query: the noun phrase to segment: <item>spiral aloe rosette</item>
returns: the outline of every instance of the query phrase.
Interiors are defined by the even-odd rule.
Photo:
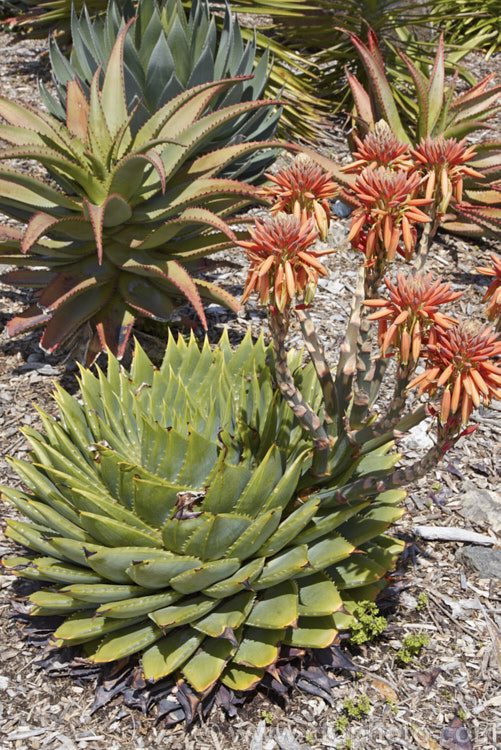
[[[240,102],[256,101],[264,96],[269,78],[270,64],[268,50],[264,51],[260,59],[256,59],[256,39],[249,39],[244,46],[238,21],[233,19],[227,5],[222,31],[217,29],[215,16],[210,13],[206,0],[194,0],[188,16],[180,0],[140,0],[136,7],[130,2],[121,3],[110,0],[106,16],[91,18],[84,5],[80,16],[72,9],[72,33],[73,45],[69,61],[53,38],[50,43],[52,78],[58,96],[54,96],[40,83],[40,93],[49,111],[60,120],[66,120],[67,84],[76,77],[87,96],[93,76],[101,65],[103,77],[116,39],[131,19],[136,18],[127,35],[124,46],[125,90],[129,112],[134,112],[131,122],[133,134],[157,111],[169,101],[187,89],[207,82],[241,76],[253,76],[235,84],[231,89],[214,98],[210,106],[213,111]],[[274,136],[280,116],[280,109],[271,101],[270,106],[245,112],[239,117],[228,122],[199,147],[205,152],[233,143],[265,140]],[[277,156],[268,152],[254,153],[226,167],[222,172],[224,176],[250,180],[260,176]]]
[[[238,310],[237,300],[213,283],[191,276],[204,262],[205,256],[234,245],[235,235],[225,219],[256,199],[256,189],[245,183],[219,176],[222,170],[241,158],[276,144],[256,142],[233,145],[196,156],[202,144],[236,118],[269,106],[269,102],[249,101],[206,113],[213,99],[241,82],[241,78],[202,84],[178,95],[152,116],[135,135],[131,132],[122,62],[126,28],[116,40],[102,85],[95,73],[88,100],[76,80],[68,85],[66,126],[50,116],[0,97],[0,114],[8,124],[0,126],[0,137],[12,145],[0,150],[0,212],[27,224],[25,231],[4,227],[0,229],[0,262],[27,267],[5,274],[4,282],[41,289],[36,302],[6,325],[10,336],[44,325],[41,346],[51,353],[88,322],[95,334],[89,350],[94,356],[106,346],[121,358],[137,316],[166,320],[179,300],[189,300],[205,327],[206,323],[202,298]],[[3,164],[12,159],[33,159],[47,169],[53,181],[49,182]]]
[[[253,345],[249,334],[233,354],[226,333],[215,349],[170,338],[163,363],[158,371],[138,346],[129,374],[120,369],[117,360],[110,355],[107,375],[81,372],[82,404],[60,388],[55,396],[60,412],[60,422],[41,412],[45,433],[24,429],[33,449],[33,463],[9,459],[30,493],[2,486],[4,497],[32,521],[8,520],[7,536],[34,552],[3,561],[15,574],[48,583],[31,597],[34,614],[59,614],[67,617],[54,633],[56,645],[84,644],[89,660],[107,663],[135,653],[141,654],[144,677],[153,681],[172,673],[184,676],[197,691],[204,691],[219,680],[233,689],[252,689],[277,659],[281,644],[319,648],[331,645],[340,630],[349,627],[356,602],[375,598],[403,545],[383,532],[403,513],[396,505],[406,494],[400,490],[352,493],[343,503],[336,499],[335,488],[348,480],[389,473],[399,457],[386,455],[391,443],[362,458],[345,457],[332,472],[335,477],[319,491],[310,485],[311,441],[275,388],[267,362],[272,354],[261,339]],[[321,409],[321,391],[312,365],[301,368],[301,352],[288,356],[299,387],[316,409]]]

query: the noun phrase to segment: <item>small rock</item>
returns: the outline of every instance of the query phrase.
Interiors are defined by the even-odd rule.
[[[400,446],[406,450],[413,450],[419,452],[424,452],[430,449],[435,443],[428,433],[429,428],[431,423],[430,420],[425,420],[410,430],[409,434],[404,437],[399,443]]]
[[[483,489],[480,489],[469,483],[466,486],[466,492],[459,498],[460,506],[458,509],[462,516],[482,526],[492,528],[494,532],[501,533],[501,493]]]
[[[479,546],[467,546],[457,550],[456,554],[456,558],[461,562],[478,573],[481,578],[496,578],[501,580],[501,549],[489,549]]]
[[[353,209],[349,206],[339,200],[336,200],[333,205],[333,212],[337,217],[342,218],[347,218],[351,214]]]
[[[4,676],[0,676],[0,690],[5,690],[8,686],[8,678]]]

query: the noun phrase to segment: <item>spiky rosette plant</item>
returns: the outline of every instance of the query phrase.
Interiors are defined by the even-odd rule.
[[[361,454],[355,461],[339,456],[334,474],[320,490],[311,474],[311,441],[283,400],[278,397],[267,361],[271,353],[261,339],[253,345],[249,334],[233,354],[225,334],[215,349],[170,338],[162,366],[156,370],[138,345],[129,374],[121,370],[115,357],[109,357],[108,373],[81,371],[81,403],[58,388],[59,421],[41,412],[45,433],[25,430],[33,451],[33,463],[9,460],[30,492],[1,487],[4,496],[32,521],[9,520],[6,535],[32,552],[3,562],[18,575],[42,581],[45,587],[30,596],[34,614],[60,614],[66,618],[53,634],[56,645],[84,644],[86,657],[95,662],[114,661],[138,652],[146,680],[157,680],[172,673],[182,676],[200,693],[219,681],[234,689],[252,689],[276,661],[281,644],[319,648],[332,644],[339,630],[349,626],[356,602],[375,598],[403,543],[384,534],[389,524],[401,516],[402,491],[355,490],[339,497],[335,489],[390,472],[399,456],[386,455],[391,443]],[[311,365],[302,370],[300,352],[289,356],[289,366],[297,372],[296,385],[315,408],[321,408],[322,393]]]
[[[235,236],[224,218],[256,199],[256,190],[251,185],[218,176],[225,167],[269,144],[256,143],[236,144],[208,153],[194,156],[208,140],[232,120],[270,105],[266,102],[237,103],[213,112],[205,113],[215,97],[241,83],[242,78],[203,84],[178,95],[152,116],[135,134],[131,131],[122,58],[127,29],[123,30],[114,46],[102,85],[96,72],[88,100],[77,81],[68,84],[67,121],[65,127],[56,119],[0,97],[0,114],[8,124],[0,126],[0,137],[13,145],[0,151],[0,211],[27,224],[25,231],[3,227],[0,262],[27,267],[7,273],[3,278],[8,283],[40,289],[34,304],[6,324],[10,336],[44,325],[41,347],[52,353],[88,321],[94,331],[89,360],[106,346],[121,358],[136,317],[143,316],[164,321],[180,299],[190,300],[205,327],[202,298],[238,309],[238,301],[209,281],[191,277],[207,255],[233,244]],[[51,183],[4,164],[11,159],[28,159],[40,162],[54,179]]]
[[[251,39],[244,45],[239,25],[226,5],[223,30],[217,29],[215,16],[211,14],[206,0],[195,0],[187,14],[180,0],[141,0],[137,5],[110,0],[106,15],[92,19],[84,6],[80,15],[72,11],[72,46],[70,60],[62,53],[55,38],[51,38],[49,50],[55,95],[51,94],[44,85],[40,84],[41,96],[49,111],[61,121],[66,121],[67,84],[76,77],[88,97],[92,78],[100,66],[102,79],[117,37],[131,19],[135,18],[124,43],[125,89],[128,111],[133,114],[130,125],[133,135],[156,112],[170,100],[189,88],[212,81],[243,76],[247,77],[213,99],[209,109],[216,110],[232,104],[262,99],[269,81],[270,65],[268,49],[256,58],[256,39]],[[269,106],[245,112],[225,124],[199,147],[206,152],[222,145],[267,139],[274,136],[281,112],[272,101]],[[269,152],[254,153],[226,167],[221,174],[248,180],[258,177],[273,162],[275,155]]]

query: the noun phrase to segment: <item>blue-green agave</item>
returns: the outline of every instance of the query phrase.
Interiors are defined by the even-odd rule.
[[[251,37],[244,45],[238,21],[232,19],[230,8],[226,6],[223,27],[220,31],[206,0],[195,0],[187,14],[180,0],[140,0],[136,5],[129,1],[110,0],[106,15],[91,18],[84,5],[80,15],[72,8],[72,47],[69,61],[62,53],[55,38],[51,39],[49,49],[53,81],[57,95],[50,94],[44,85],[40,84],[41,95],[49,111],[62,121],[66,120],[67,84],[76,77],[84,92],[88,96],[92,79],[100,66],[102,79],[117,38],[130,20],[136,18],[124,40],[124,82],[128,111],[134,113],[130,125],[133,135],[156,112],[169,101],[189,88],[212,81],[243,76],[248,76],[212,100],[209,109],[214,110],[240,102],[263,99],[269,80],[270,65],[268,49],[256,60],[256,39]],[[217,147],[250,141],[262,141],[274,136],[280,116],[280,108],[272,101],[269,106],[245,112],[239,117],[228,122],[200,145],[200,151],[207,152]],[[260,176],[274,159],[274,154],[268,153],[252,154],[226,167],[221,173],[225,176],[249,180]]]

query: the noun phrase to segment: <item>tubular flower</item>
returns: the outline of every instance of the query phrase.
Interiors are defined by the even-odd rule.
[[[385,167],[407,171],[414,165],[409,156],[409,148],[408,144],[400,142],[388,125],[383,119],[375,124],[374,130],[370,132],[362,139],[355,134],[353,139],[356,149],[353,153],[355,161],[343,167],[343,171],[348,173],[359,172],[368,167]]]
[[[353,188],[357,198],[363,205],[354,212],[348,239],[355,246],[365,253],[367,261],[371,262],[377,257],[383,257],[390,262],[398,251],[407,259],[411,257],[416,244],[417,234],[414,224],[420,222],[427,222],[431,219],[417,206],[430,204],[432,199],[415,197],[422,178],[417,174],[407,174],[404,170],[394,171],[382,167],[376,169],[367,168],[357,177]],[[403,240],[403,248],[398,246]]]
[[[408,387],[419,385],[419,393],[430,392],[433,396],[439,387],[444,387],[441,403],[440,422],[444,425],[452,414],[464,425],[467,423],[473,409],[479,407],[481,400],[487,405],[493,398],[501,399],[501,369],[493,360],[501,355],[501,339],[489,326],[480,326],[470,321],[462,321],[457,325],[447,330],[437,329],[435,341],[427,345],[427,369],[413,380]]]
[[[317,231],[312,218],[302,222],[299,218],[281,212],[262,221],[255,219],[255,228],[248,228],[252,240],[238,242],[245,251],[251,262],[242,300],[244,303],[254,290],[259,294],[261,303],[271,305],[282,313],[295,297],[301,299],[308,305],[311,301],[316,289],[318,277],[327,275],[327,271],[317,258],[333,250],[317,251],[310,249],[317,237]]]
[[[423,344],[428,342],[429,331],[437,326],[446,330],[456,323],[455,319],[439,311],[437,307],[457,300],[463,292],[453,292],[449,285],[433,279],[432,273],[406,276],[400,271],[396,277],[396,284],[387,277],[383,280],[389,292],[389,299],[377,299],[364,301],[365,306],[376,308],[376,311],[368,316],[368,320],[378,320],[378,336],[383,357],[391,345],[400,351],[400,360],[402,364],[417,363]]]
[[[487,315],[490,320],[500,319],[501,315],[501,257],[493,253],[490,256],[493,263],[493,267],[479,267],[475,270],[479,273],[494,277],[483,298],[483,302],[490,300],[487,309]]]
[[[275,174],[265,174],[274,185],[264,187],[258,192],[261,196],[271,199],[273,203],[271,210],[274,213],[281,211],[293,215],[302,220],[309,218],[314,218],[321,239],[326,241],[330,220],[330,211],[328,200],[336,194],[338,187],[332,179],[330,172],[325,173],[315,162],[306,155],[300,154],[291,165]]]
[[[476,154],[473,146],[466,147],[464,139],[459,142],[454,138],[445,139],[442,135],[434,139],[429,136],[422,140],[415,149],[411,149],[411,153],[416,162],[416,170],[424,176],[425,198],[434,198],[440,214],[444,214],[453,195],[458,204],[462,200],[463,182],[464,175],[483,179],[483,175],[465,164]]]

